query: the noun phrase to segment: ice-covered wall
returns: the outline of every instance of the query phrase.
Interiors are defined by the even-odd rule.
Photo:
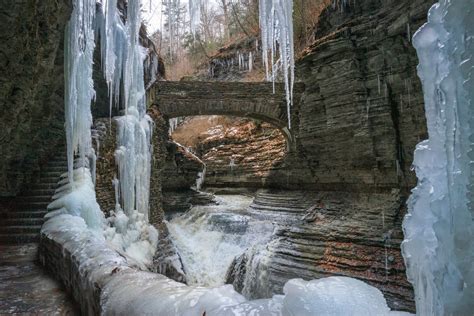
[[[472,0],[443,0],[433,6],[428,15],[428,22],[414,35],[413,44],[417,50],[420,61],[418,72],[423,84],[424,97],[429,139],[420,143],[417,147],[414,161],[418,182],[409,201],[409,212],[404,221],[405,240],[402,245],[407,267],[407,274],[415,289],[417,312],[421,315],[471,315],[474,307],[474,232],[472,204],[473,200],[473,165],[474,109],[474,4]]]
[[[188,286],[171,280],[161,275],[137,270],[133,267],[121,256],[110,248],[106,240],[100,235],[90,230],[82,218],[66,214],[51,216],[42,228],[40,248],[40,262],[60,279],[79,305],[83,314],[92,315],[215,315],[270,315],[312,315],[322,314],[343,315],[355,312],[361,315],[372,315],[383,316],[391,313],[380,291],[358,280],[341,277],[334,277],[308,282],[301,280],[292,280],[285,285],[284,295],[277,295],[271,299],[248,301],[229,285],[208,288]]]

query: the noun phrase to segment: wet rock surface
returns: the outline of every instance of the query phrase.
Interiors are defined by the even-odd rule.
[[[0,245],[0,315],[7,315],[17,314],[24,315],[79,315],[79,311],[70,298],[64,290],[62,285],[50,276],[36,263],[38,248],[38,244],[25,244],[23,245]]]
[[[380,289],[384,294],[391,309],[414,311],[413,293],[411,286],[406,279],[404,263],[399,248],[402,240],[401,221],[404,214],[404,202],[397,189],[388,194],[354,194],[343,192],[274,191],[260,190],[248,210],[260,218],[271,219],[277,225],[271,241],[258,249],[250,249],[243,255],[235,260],[228,273],[227,282],[232,283],[238,291],[251,298],[269,297],[275,293],[281,293],[285,282],[292,278],[315,279],[336,275],[358,278]]]

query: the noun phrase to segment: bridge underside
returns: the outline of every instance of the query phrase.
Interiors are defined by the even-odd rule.
[[[262,82],[201,82],[197,81],[183,82],[160,81],[153,85],[150,103],[156,106],[165,117],[170,118],[203,115],[222,115],[252,118],[270,123],[282,131],[287,139],[290,148],[293,140],[288,124],[286,96],[283,83],[276,83],[274,88],[272,83]],[[295,104],[299,99],[304,88],[302,84],[296,84],[294,91]]]

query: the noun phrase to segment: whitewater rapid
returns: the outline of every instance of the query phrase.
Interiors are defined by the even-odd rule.
[[[185,213],[173,218],[167,224],[172,239],[181,258],[185,270],[187,285],[216,286],[225,284],[226,273],[234,259],[242,254],[250,247],[263,244],[269,241],[274,229],[273,222],[257,218],[247,211],[254,198],[241,195],[217,195],[216,199],[217,205],[195,206]]]

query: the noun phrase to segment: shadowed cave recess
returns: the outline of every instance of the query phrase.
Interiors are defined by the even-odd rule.
[[[2,18],[0,119],[4,135],[0,140],[0,280],[12,289],[0,288],[0,314],[173,315],[471,315],[474,304],[474,261],[472,202],[474,4],[473,0],[353,0],[278,1],[274,0],[199,1],[63,0],[39,2],[19,1],[0,9]],[[32,284],[31,295],[25,295],[24,284]]]

